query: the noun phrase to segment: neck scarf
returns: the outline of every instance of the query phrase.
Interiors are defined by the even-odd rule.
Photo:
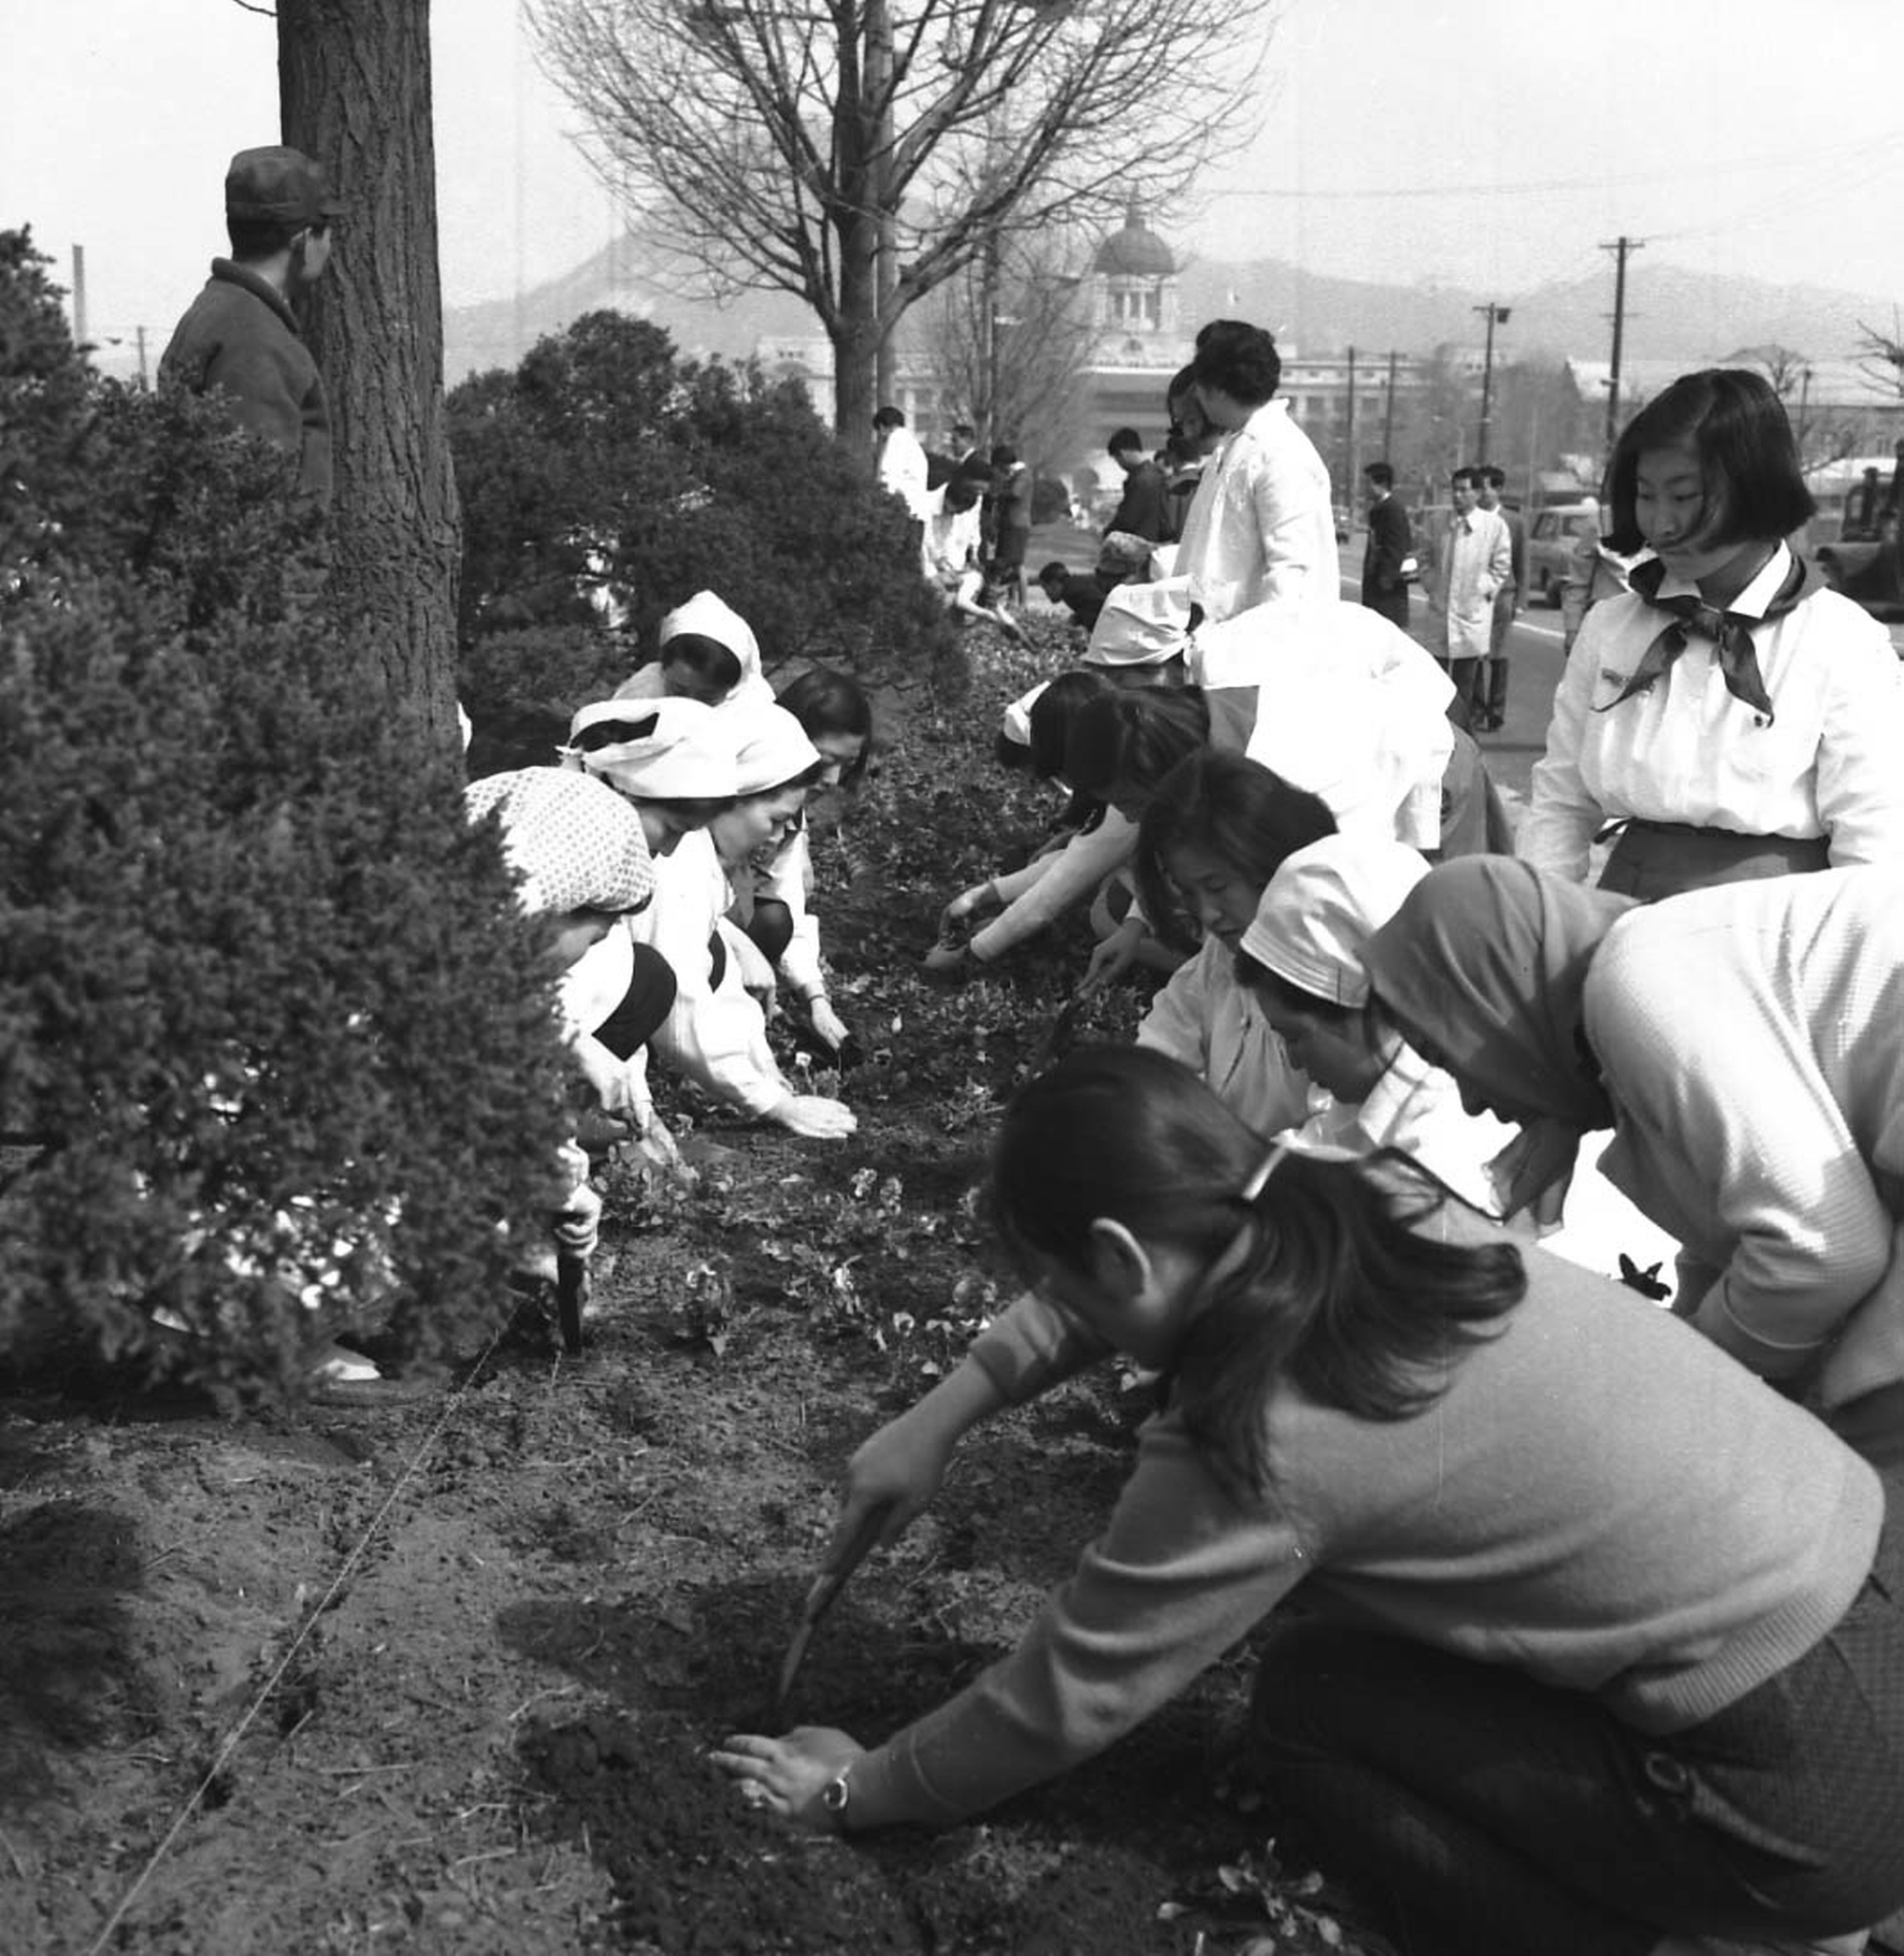
[[[1657,596],[1667,566],[1657,559],[1637,565],[1630,575],[1630,586],[1655,608],[1670,615],[1671,620],[1652,642],[1617,697],[1598,712],[1610,711],[1629,698],[1651,689],[1688,646],[1690,634],[1697,633],[1714,641],[1726,687],[1732,695],[1751,706],[1768,726],[1776,718],[1757,663],[1751,626],[1785,616],[1808,594],[1813,577],[1807,562],[1796,555],[1761,620],[1705,603],[1696,593]]]

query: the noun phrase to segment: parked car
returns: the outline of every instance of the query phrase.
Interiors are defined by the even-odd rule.
[[[1576,504],[1547,505],[1536,514],[1527,531],[1525,560],[1526,602],[1537,597],[1556,609],[1561,605],[1563,588],[1574,554],[1582,538],[1598,534],[1599,517],[1597,502],[1585,501]]]

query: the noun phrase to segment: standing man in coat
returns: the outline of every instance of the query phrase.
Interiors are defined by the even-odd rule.
[[[1505,505],[1502,496],[1507,477],[1499,466],[1490,465],[1476,470],[1479,508],[1498,515],[1508,529],[1511,550],[1510,579],[1496,594],[1484,686],[1477,682],[1476,730],[1496,732],[1503,726],[1509,670],[1508,636],[1522,601],[1525,585],[1525,527],[1518,513]]]
[[[1363,470],[1370,497],[1367,520],[1367,539],[1361,575],[1360,603],[1405,630],[1409,622],[1409,566],[1413,551],[1412,526],[1406,510],[1394,494],[1394,470],[1387,462],[1374,462]]]
[[[224,189],[231,257],[212,260],[210,279],[182,318],[160,362],[161,383],[223,399],[236,421],[295,458],[297,490],[321,507],[327,507],[331,492],[331,432],[323,381],[291,310],[291,296],[321,276],[330,260],[332,222],[342,207],[328,188],[323,167],[293,148],[273,146],[242,150],[231,160]]]
[[[1458,725],[1471,730],[1477,719],[1476,690],[1481,666],[1491,644],[1495,596],[1512,577],[1512,546],[1506,524],[1497,513],[1478,508],[1478,470],[1464,466],[1454,471],[1451,480],[1452,513],[1445,530],[1436,541],[1434,570],[1429,589],[1430,649],[1448,672],[1457,689],[1448,710]]]

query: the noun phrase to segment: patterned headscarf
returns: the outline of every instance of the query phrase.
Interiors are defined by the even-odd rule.
[[[465,789],[466,813],[473,822],[493,812],[501,818],[505,854],[524,878],[518,896],[526,913],[562,915],[584,909],[618,914],[641,908],[650,898],[655,879],[639,812],[610,787],[585,774],[545,765],[483,778]]]
[[[1497,1105],[1526,1108],[1581,1130],[1611,1127],[1614,1114],[1581,1037],[1584,982],[1594,955],[1613,923],[1634,899],[1585,887],[1507,857],[1476,855],[1438,865],[1418,882],[1360,954],[1376,994],[1413,1046]]]

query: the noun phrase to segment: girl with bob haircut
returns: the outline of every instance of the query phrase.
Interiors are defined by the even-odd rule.
[[[1584,880],[1594,840],[1606,823],[1625,824],[1601,879],[1602,887],[1648,899],[1709,884],[1881,860],[1904,848],[1904,683],[1885,627],[1829,588],[1785,541],[1815,512],[1785,410],[1766,379],[1744,369],[1710,369],[1682,377],[1636,415],[1620,435],[1609,474],[1610,549],[1644,553],[1629,571],[1629,588],[1588,611],[1567,662],[1515,852],[1539,868]]]
[[[817,919],[809,906],[814,881],[807,810],[803,810],[783,843],[734,878],[737,889],[749,885],[736,901],[736,920],[779,973],[805,1014],[807,1027],[827,1053],[840,1054],[851,1033],[830,1006]],[[873,715],[864,691],[848,676],[816,665],[792,680],[779,696],[779,704],[795,718],[825,763],[813,783],[815,792],[835,787],[851,793],[864,774],[872,749]]]
[[[1140,904],[1160,938],[1176,950],[1192,954],[1156,995],[1135,1036],[1138,1045],[1168,1055],[1200,1075],[1241,1120],[1265,1136],[1300,1125],[1309,1117],[1311,1081],[1247,991],[1239,985],[1235,954],[1265,887],[1288,857],[1336,831],[1326,804],[1241,755],[1202,747],[1169,771],[1145,808],[1139,828],[1136,869]]]
[[[1143,1427],[1136,1468],[1107,1526],[1018,1646],[956,1696],[871,1750],[828,1727],[728,1737],[713,1756],[751,1808],[816,1830],[952,1824],[1067,1769],[1125,1733],[1269,1617],[1240,1767],[1388,1916],[1409,1956],[1691,1956],[1709,1933],[1796,1946],[1878,1921],[1904,1897],[1904,1552],[1879,1476],[1801,1408],[1764,1389],[1668,1313],[1537,1249],[1518,1250],[1390,1158],[1322,1162],[1262,1142],[1182,1067],[1144,1051],[1088,1049],[1029,1084],[1008,1110],[992,1161],[992,1200],[1004,1239],[1035,1290],[983,1333],[959,1369],[853,1456],[833,1560],[855,1527],[883,1513],[889,1542],[931,1496],[962,1432],[1115,1350],[1175,1374],[1171,1405]],[[1700,1409],[1700,1444],[1686,1444],[1687,1408]],[[1299,1588],[1302,1615],[1270,1616]]]
[[[1021,867],[959,892],[942,910],[937,940],[922,961],[927,972],[949,978],[979,964],[993,964],[1080,902],[1093,900],[1093,927],[1105,926],[1110,889],[1125,880],[1135,840],[1135,824],[1077,786],[1066,772],[1071,735],[1089,704],[1110,692],[1110,682],[1096,669],[1078,667],[1063,672],[1007,709],[998,749],[1008,765],[1028,765],[1039,779],[1056,780],[1070,790],[1070,799],[1058,822],[1057,832]],[[967,938],[964,934],[982,918],[989,918]]]

